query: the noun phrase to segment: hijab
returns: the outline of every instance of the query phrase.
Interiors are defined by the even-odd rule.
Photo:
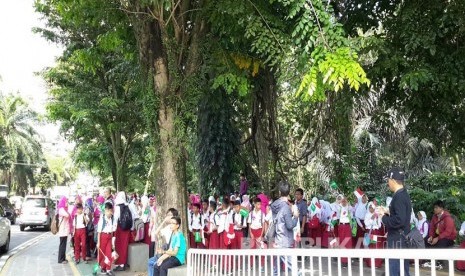
[[[115,199],[115,205],[123,204],[128,205],[126,199],[126,195],[124,191],[119,191]]]
[[[247,195],[243,195],[242,198],[243,198],[243,202],[241,203],[241,207],[242,206],[246,208],[250,211],[252,206],[249,200],[249,196]]]
[[[422,219],[418,221],[418,224],[416,225],[422,225],[426,220],[427,222],[427,216],[425,212],[424,211],[420,211],[418,212],[422,215]]]
[[[58,211],[61,207],[62,208],[67,212],[68,212],[67,208],[66,204],[67,206],[68,199],[64,196],[63,195],[59,201],[58,206]]]

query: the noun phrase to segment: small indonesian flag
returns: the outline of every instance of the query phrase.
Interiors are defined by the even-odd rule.
[[[354,195],[359,199],[359,198],[363,197],[364,193],[360,188],[356,188],[358,189],[354,191]]]
[[[375,235],[371,234],[370,237],[370,243],[377,243],[378,237],[378,235]]]
[[[312,212],[314,212],[320,209],[321,209],[321,204],[319,202],[313,203],[312,201],[310,208]]]

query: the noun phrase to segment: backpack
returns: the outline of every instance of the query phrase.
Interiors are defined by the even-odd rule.
[[[60,225],[63,220],[59,223],[59,216],[58,211],[56,215],[52,217],[51,227],[51,232],[54,236],[55,235],[58,233]]]
[[[89,236],[94,232],[93,215],[90,211],[88,215],[89,217],[89,221],[86,225],[86,232],[88,236],[89,234]]]
[[[403,231],[401,231],[401,235],[405,238],[406,242],[406,247],[410,249],[424,249],[425,247],[425,245],[423,237],[419,230],[416,228],[414,228],[410,230],[410,231],[406,236]]]
[[[144,229],[145,231],[144,226],[145,226],[142,220],[138,218],[134,220],[134,229],[135,233],[134,236],[134,240],[135,242],[142,241],[144,238],[145,236]]]
[[[131,212],[128,206],[124,204],[121,204],[117,206],[121,207],[120,208],[120,216],[118,220],[118,226],[121,227],[122,230],[130,230],[133,226],[133,221]]]

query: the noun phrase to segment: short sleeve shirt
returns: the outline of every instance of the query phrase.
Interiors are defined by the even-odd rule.
[[[297,206],[299,211],[299,219],[302,223],[304,215],[305,216],[307,216],[307,203],[306,201],[302,199],[301,201],[297,202],[296,203]]]
[[[170,249],[173,250],[176,248],[179,248],[175,257],[178,259],[182,266],[185,263],[187,247],[185,238],[181,232],[178,232],[172,236],[171,240]]]

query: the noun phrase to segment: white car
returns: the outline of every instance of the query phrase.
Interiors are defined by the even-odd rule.
[[[9,249],[10,240],[11,236],[11,224],[9,219],[8,218],[9,212],[6,212],[2,206],[0,204],[0,253],[6,253]]]
[[[51,222],[53,217],[55,213],[55,203],[50,198],[43,196],[26,196],[22,205],[20,217],[18,219],[21,232],[28,226],[32,228],[39,226],[45,227],[48,230],[50,230]]]

